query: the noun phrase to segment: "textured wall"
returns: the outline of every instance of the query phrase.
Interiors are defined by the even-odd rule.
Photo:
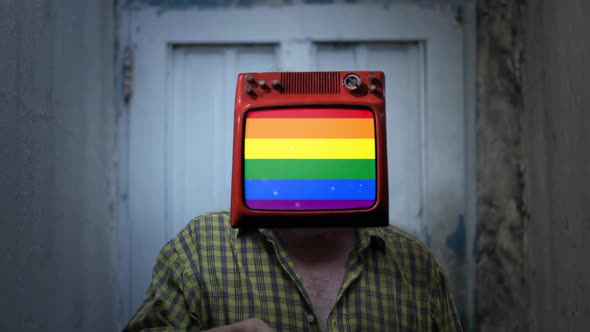
[[[114,187],[115,116],[114,105],[114,28],[113,1],[94,0],[90,1],[0,0],[0,208],[2,212],[0,226],[0,313],[0,331],[113,331],[115,314],[114,287],[116,283],[116,260]]]
[[[480,331],[587,331],[590,327],[590,271],[588,256],[590,249],[590,120],[590,42],[588,35],[590,24],[586,18],[590,10],[590,2],[582,0],[540,1],[481,0],[479,4],[478,65],[478,256],[477,260],[478,322]]]
[[[525,99],[525,126],[527,173],[526,200],[530,217],[527,221],[526,232],[527,275],[531,293],[531,331],[590,331],[590,325],[590,88],[590,1],[584,0],[537,1],[530,0],[528,12],[525,83],[523,89]]]
[[[523,202],[524,188],[522,154],[522,125],[521,121],[523,110],[522,87],[522,73],[525,5],[523,0],[481,0],[478,4],[478,98],[477,143],[478,165],[477,169],[478,213],[477,235],[478,247],[476,275],[478,331],[525,331],[528,300],[525,281],[524,231],[525,209]]]

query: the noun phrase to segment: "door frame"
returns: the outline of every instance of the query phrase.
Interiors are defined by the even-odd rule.
[[[463,216],[466,228],[467,310],[466,314],[470,325],[463,328],[473,330],[475,276],[474,247],[476,216],[476,194],[475,161],[476,154],[475,103],[475,73],[476,25],[475,4],[469,2],[460,6],[447,4],[423,5],[412,3],[368,4],[299,4],[274,7],[187,8],[180,10],[144,5],[122,9],[119,36],[118,68],[122,68],[131,61],[126,50],[131,50],[133,82],[129,82],[117,71],[117,85],[121,91],[132,87],[133,95],[129,104],[120,98],[119,109],[120,210],[119,220],[120,254],[119,258],[120,310],[119,322],[121,329],[136,308],[131,308],[132,291],[129,286],[133,275],[132,246],[134,232],[132,219],[153,218],[170,218],[168,194],[142,187],[140,179],[148,174],[162,174],[161,179],[150,179],[165,189],[166,165],[149,165],[140,173],[131,170],[145,154],[164,153],[170,138],[164,134],[153,138],[152,144],[144,145],[135,138],[154,131],[154,127],[166,122],[158,112],[168,107],[165,86],[169,74],[171,49],[175,45],[201,45],[278,44],[278,70],[298,71],[314,67],[312,53],[314,43],[351,42],[419,42],[423,47],[425,73],[424,79],[423,132],[432,133],[431,137],[424,137],[423,176],[432,180],[440,169],[440,162],[450,161],[457,156],[430,155],[436,146],[444,145],[463,156],[462,178],[443,179],[463,186],[455,207],[432,205],[423,211],[425,221],[434,215]],[[435,113],[431,105],[460,105],[455,114],[454,124],[460,134],[452,137],[438,129],[454,121]],[[162,204],[163,216],[130,215],[134,204]],[[169,227],[159,230],[141,230],[139,236],[147,239],[158,238],[163,245],[169,238]],[[423,187],[423,195],[429,195],[429,201],[434,202],[436,197],[447,193],[433,191],[431,187]],[[361,24],[356,21],[356,17],[371,17],[371,24]],[[339,18],[327,26],[323,20],[328,14]],[[159,103],[146,103],[145,95],[150,95]],[[158,89],[146,82],[162,82],[162,88]],[[139,188],[139,201],[129,190]],[[349,22],[356,22],[355,31],[350,31]],[[217,22],[215,28],[202,22]],[[150,68],[155,63],[167,64],[156,68]],[[291,37],[293,32],[297,32],[298,38]],[[433,161],[439,161],[439,166],[433,165]],[[462,82],[454,85],[448,81]]]

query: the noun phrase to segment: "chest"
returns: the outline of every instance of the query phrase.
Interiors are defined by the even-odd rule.
[[[272,252],[258,260],[243,260],[244,264],[226,269],[209,266],[202,266],[202,270],[211,272],[202,274],[201,294],[195,315],[201,319],[205,327],[215,327],[250,318],[257,317],[266,321],[277,331],[311,331],[312,324],[316,324],[324,331],[375,331],[412,330],[429,331],[420,324],[426,324],[429,311],[428,303],[419,301],[427,298],[423,288],[412,286],[396,272],[375,274],[377,267],[373,265],[371,260],[366,261],[361,272],[353,264],[323,265],[323,268],[310,265],[295,264],[295,268],[308,296],[313,312],[307,306],[303,297],[294,286],[294,280],[290,280],[280,264],[269,264]],[[339,300],[338,298],[345,278],[352,280]],[[220,262],[225,260],[220,256],[206,262]],[[314,316],[312,322],[309,316],[312,312]],[[224,258],[228,263],[235,260]],[[263,268],[269,272],[260,273]]]
[[[309,297],[320,325],[325,331],[325,325],[332,309],[335,305],[344,279],[346,270],[344,264],[333,264],[320,267],[309,266],[298,264],[297,269],[302,278],[305,289]]]

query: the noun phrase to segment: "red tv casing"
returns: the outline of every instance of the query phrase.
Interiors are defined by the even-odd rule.
[[[282,72],[242,73],[238,75],[235,101],[231,204],[231,225],[235,228],[256,228],[343,227],[366,227],[385,226],[389,224],[388,213],[388,189],[385,102],[385,78],[383,73],[378,71],[343,71],[341,72]],[[315,108],[361,109],[371,111],[374,116],[375,141],[376,191],[374,204],[370,208],[337,210],[259,210],[248,207],[245,202],[244,155],[246,114],[251,111],[300,109]]]

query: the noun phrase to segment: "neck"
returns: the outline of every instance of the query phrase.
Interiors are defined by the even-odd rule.
[[[310,263],[320,263],[346,257],[353,250],[355,243],[355,230],[350,228],[345,229],[323,228],[313,229],[278,229],[273,232],[280,238],[289,254],[293,259]]]

